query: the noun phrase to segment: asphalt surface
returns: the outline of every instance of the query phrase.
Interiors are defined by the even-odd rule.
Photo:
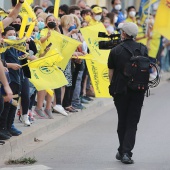
[[[144,106],[143,106],[141,119],[138,127],[136,144],[133,153],[134,153],[133,158],[136,164],[130,165],[125,165],[115,159],[115,155],[117,151],[118,141],[116,129],[117,127],[117,114],[113,105],[112,110],[105,112],[104,108],[102,114],[89,120],[88,117],[84,117],[84,123],[78,125],[79,121],[73,123],[69,126],[63,127],[62,132],[57,130],[51,134],[54,139],[44,146],[42,146],[27,154],[27,156],[34,157],[39,161],[34,166],[6,166],[0,170],[35,170],[46,170],[50,169],[59,170],[170,170],[170,121],[170,82],[164,82],[158,87],[152,90],[151,91],[151,96],[145,99]],[[74,129],[70,127],[74,125]]]

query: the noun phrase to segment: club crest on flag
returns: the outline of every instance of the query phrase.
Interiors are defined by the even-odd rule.
[[[55,68],[52,66],[47,62],[46,63],[42,62],[41,62],[38,67],[39,67],[39,70],[44,74],[50,74],[54,72]]]

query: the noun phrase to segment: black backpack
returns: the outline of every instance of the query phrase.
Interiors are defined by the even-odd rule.
[[[127,85],[131,90],[138,91],[146,91],[148,92],[149,87],[156,87],[159,83],[159,74],[158,68],[154,63],[150,62],[150,59],[144,54],[145,50],[145,46],[141,44],[140,45],[140,49],[136,49],[132,51],[132,47],[128,47],[130,46],[124,43],[124,44],[121,45],[132,54],[132,58],[131,56],[130,60],[125,66],[123,73],[127,78]],[[150,77],[150,69],[152,68],[155,67],[157,71],[157,75],[155,79],[150,81],[149,79]],[[136,52],[137,50],[139,55],[140,52],[140,55],[135,56]]]

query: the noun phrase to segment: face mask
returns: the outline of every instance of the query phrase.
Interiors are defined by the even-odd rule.
[[[42,8],[45,13],[46,8],[42,7],[44,8]]]
[[[117,5],[115,5],[115,10],[120,11],[121,9],[121,5],[119,4]]]
[[[101,15],[95,15],[94,18],[96,21],[100,21],[102,17]]]
[[[38,27],[41,31],[45,26],[45,23],[41,21],[39,21],[38,23]]]
[[[135,17],[136,13],[135,11],[130,11],[129,14],[130,17]]]
[[[8,39],[12,40],[16,40],[16,36],[8,36]]]
[[[60,19],[63,15],[64,17],[64,14],[59,14]]]
[[[69,29],[68,30],[69,32],[72,31],[72,30],[77,28],[75,24],[72,26],[71,25]]]
[[[21,25],[19,24],[11,24],[13,28],[14,27],[16,31],[17,33],[20,29]]]
[[[114,23],[117,23],[118,19],[118,16],[115,16],[114,19]]]
[[[86,15],[85,18],[84,18],[87,23],[89,23],[91,20],[92,19],[90,15]]]
[[[38,39],[39,41],[40,37],[40,33],[39,32],[35,32],[35,39]]]
[[[51,29],[55,28],[56,27],[56,23],[54,22],[48,22],[47,26]]]

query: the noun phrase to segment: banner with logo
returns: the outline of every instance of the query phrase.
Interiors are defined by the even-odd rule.
[[[94,60],[86,60],[86,62],[90,76],[93,87],[95,92],[95,96],[99,98],[111,98],[110,94],[109,93],[108,88],[110,83],[109,82],[108,69],[107,64],[102,64],[101,62]]]
[[[99,41],[108,41],[108,39],[106,38],[102,38],[98,37],[98,33],[100,32],[104,32],[107,33],[106,29],[105,28],[102,23],[100,23],[95,25],[86,27],[81,29],[81,32],[90,50],[90,54],[92,55],[91,60],[86,60],[86,62],[90,76],[93,87],[95,92],[95,96],[98,97],[105,98],[109,98],[111,97],[108,90],[109,83],[108,70],[107,63],[110,50],[100,50],[99,47]]]

